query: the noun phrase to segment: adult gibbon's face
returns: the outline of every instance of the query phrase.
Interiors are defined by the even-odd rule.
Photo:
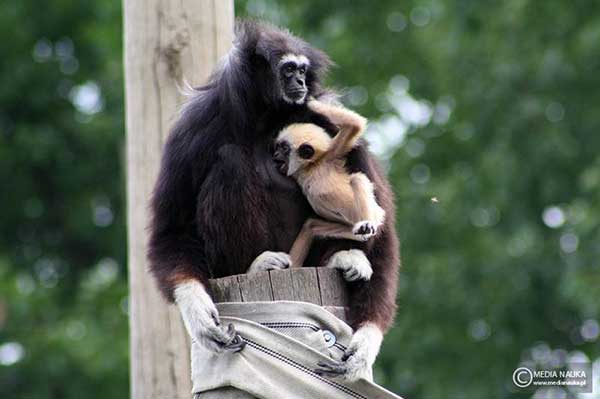
[[[310,63],[307,57],[303,55],[287,54],[282,57],[277,66],[277,74],[279,78],[282,91],[282,97],[287,103],[294,104],[303,104],[307,98],[308,90],[306,80],[307,71],[310,66]]]

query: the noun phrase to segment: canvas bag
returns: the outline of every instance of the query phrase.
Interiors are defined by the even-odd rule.
[[[241,337],[247,342],[245,348],[239,352],[214,353],[193,342],[191,351],[193,392],[196,398],[203,399],[223,398],[228,399],[307,399],[311,398],[398,399],[402,398],[371,382],[363,379],[351,383],[318,375],[313,371],[320,361],[340,360],[352,336],[352,329],[344,322],[320,306],[303,302],[281,301],[265,302],[232,302],[216,304],[223,324],[233,323]]]

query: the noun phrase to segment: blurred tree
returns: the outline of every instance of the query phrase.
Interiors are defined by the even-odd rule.
[[[594,361],[600,371],[599,325],[600,311],[600,166],[597,106],[600,102],[600,4],[592,1],[520,0],[493,2],[472,0],[340,1],[236,0],[236,14],[260,17],[288,27],[328,52],[338,65],[331,75],[330,84],[345,89],[345,103],[372,119],[368,140],[385,164],[398,197],[398,227],[402,241],[403,268],[397,321],[387,338],[376,368],[377,380],[408,398],[531,398],[532,391],[516,391],[511,382],[512,371],[520,364],[543,366],[572,357]],[[0,179],[3,183],[0,238],[0,398],[38,398],[125,397],[127,393],[127,338],[123,190],[121,152],[123,139],[120,4],[107,1],[81,4],[60,0],[43,4],[24,0],[0,3]],[[538,399],[550,394],[540,390]]]
[[[397,195],[399,231],[402,243],[403,268],[396,326],[389,334],[377,365],[377,377],[385,386],[408,397],[435,398],[530,397],[532,392],[517,392],[511,381],[512,371],[521,363],[542,367],[570,356],[595,360],[600,370],[600,349],[597,343],[600,288],[600,226],[599,222],[600,166],[600,123],[594,105],[600,102],[600,55],[594,45],[600,41],[600,4],[588,1],[510,1],[442,0],[318,2],[248,0],[238,3],[237,12],[265,18],[286,26],[323,48],[338,64],[331,77],[331,84],[347,88],[345,102],[371,118],[370,140],[372,149],[384,160]],[[550,393],[539,391],[538,398]]]
[[[0,177],[3,186],[0,216],[0,398],[49,398],[126,397],[128,390],[128,362],[125,216],[123,205],[122,153],[123,119],[120,3],[112,1],[86,3],[57,0],[46,3],[25,0],[2,2],[0,6]]]

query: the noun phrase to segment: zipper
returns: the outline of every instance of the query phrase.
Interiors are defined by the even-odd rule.
[[[322,330],[318,325],[310,323],[302,322],[264,322],[260,324],[266,327],[274,329],[292,329],[297,328],[299,329],[304,328],[309,329],[316,332]],[[340,350],[344,352],[346,351],[347,347],[342,344],[336,341],[332,346],[333,346]]]
[[[241,337],[249,347],[262,352],[276,359],[285,363],[301,372],[321,381],[335,388],[356,399],[368,399],[368,398],[353,390],[345,386],[323,377],[317,374],[312,370],[305,366],[287,357],[282,354],[272,350],[249,339]]]
[[[312,330],[317,331],[321,330],[321,328],[315,324],[300,322],[265,322],[260,324],[266,327],[275,329],[298,328],[307,328]]]

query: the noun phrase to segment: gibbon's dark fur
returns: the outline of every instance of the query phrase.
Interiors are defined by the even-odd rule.
[[[290,33],[259,22],[244,20],[236,22],[236,36],[234,47],[205,86],[197,88],[175,124],[165,145],[160,171],[151,201],[151,223],[148,256],[151,270],[166,298],[173,302],[173,291],[177,284],[196,278],[206,286],[208,279],[244,273],[255,258],[264,251],[289,251],[305,220],[314,213],[296,183],[279,172],[272,158],[274,139],[280,130],[291,123],[308,122],[317,124],[333,135],[336,130],[326,118],[309,110],[305,105],[288,104],[282,100],[274,67],[283,55],[289,53],[305,55],[311,62],[306,77],[308,95],[324,101],[335,94],[322,88],[320,82],[331,63],[326,55]],[[339,250],[355,248],[362,249],[372,263],[373,275],[370,281],[350,283],[352,326],[356,328],[370,320],[385,331],[393,322],[399,261],[399,243],[395,232],[393,194],[382,172],[363,142],[348,155],[347,166],[350,171],[362,171],[375,184],[377,201],[386,212],[386,220],[377,235],[365,243],[342,240],[322,240],[313,244],[305,265],[324,265],[331,255]]]

